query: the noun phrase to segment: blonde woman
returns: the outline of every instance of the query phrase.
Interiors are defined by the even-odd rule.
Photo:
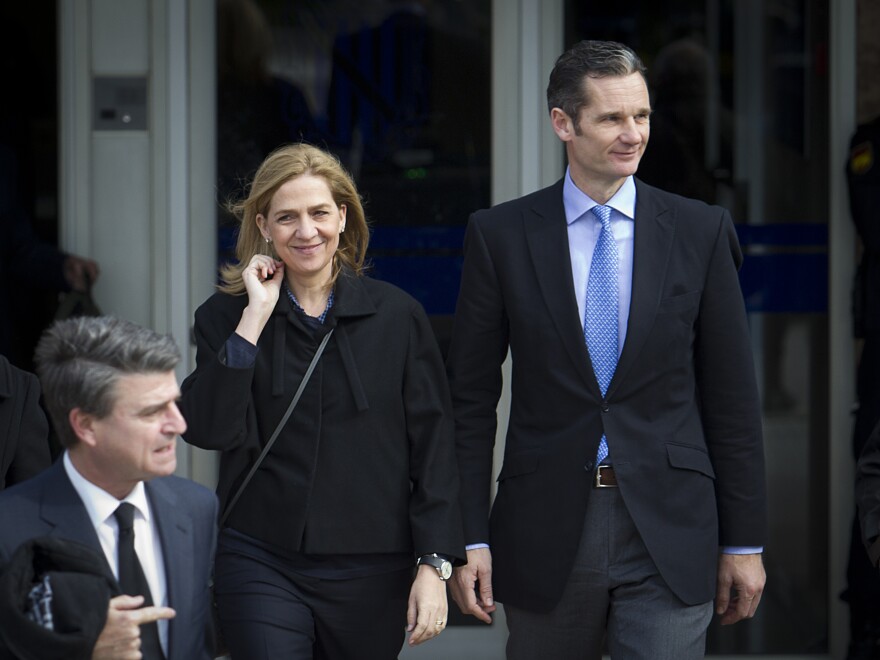
[[[241,223],[237,246],[238,263],[222,269],[223,285],[196,312],[197,369],[184,381],[182,407],[190,427],[184,438],[195,446],[222,451],[218,493],[228,517],[221,530],[215,572],[215,591],[222,633],[233,657],[250,659],[397,658],[407,630],[410,644],[419,644],[441,633],[447,622],[445,579],[464,555],[450,402],[441,356],[424,310],[412,297],[392,285],[366,277],[363,272],[369,234],[360,197],[350,177],[334,156],[312,146],[294,143],[270,153],[256,173],[248,197],[233,207]],[[333,331],[290,417],[244,490],[238,491],[288,407],[323,337]]]

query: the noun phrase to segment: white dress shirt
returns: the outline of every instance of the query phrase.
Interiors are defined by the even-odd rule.
[[[95,529],[108,562],[118,580],[118,526],[114,514],[122,501],[131,503],[136,509],[134,520],[135,549],[150,588],[153,605],[168,606],[166,580],[162,548],[143,482],[139,482],[129,495],[121,501],[86,479],[76,470],[66,451],[63,456],[64,468],[74,488],[83,502],[88,515]],[[158,630],[161,645],[166,656],[168,651],[168,620],[158,620]]]

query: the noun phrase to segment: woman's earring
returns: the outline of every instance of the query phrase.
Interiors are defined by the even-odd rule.
[[[265,236],[264,239],[266,243],[266,244],[270,244],[272,241],[271,237]]]

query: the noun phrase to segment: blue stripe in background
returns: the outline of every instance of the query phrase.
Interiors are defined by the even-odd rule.
[[[747,310],[751,313],[828,313],[828,230],[826,225],[792,223],[788,224],[754,225],[736,225],[736,229],[745,257],[739,276]],[[794,251],[780,251],[792,247]]]
[[[758,225],[735,225],[745,257],[739,276],[747,310],[751,313],[828,313],[828,230],[826,225],[789,223]],[[370,275],[394,283],[418,299],[430,315],[450,315],[454,313],[462,269],[462,248],[465,226],[404,227],[378,226],[373,228],[368,258],[372,266]],[[221,236],[221,248],[234,245],[234,236]]]

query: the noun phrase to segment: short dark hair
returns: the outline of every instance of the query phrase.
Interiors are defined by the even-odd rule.
[[[101,419],[110,414],[115,403],[114,386],[122,375],[160,373],[173,370],[181,359],[179,350],[171,335],[162,335],[126,320],[110,316],[89,317],[83,316],[57,321],[44,332],[37,346],[35,356],[36,370],[40,380],[45,404],[62,445],[69,448],[79,442],[68,421],[69,412],[76,407]]]
[[[557,106],[576,122],[581,109],[589,104],[584,83],[584,77],[599,78],[617,76],[627,76],[637,72],[645,78],[647,69],[634,51],[621,43],[611,41],[583,40],[559,56],[550,75],[547,91],[548,112]]]

